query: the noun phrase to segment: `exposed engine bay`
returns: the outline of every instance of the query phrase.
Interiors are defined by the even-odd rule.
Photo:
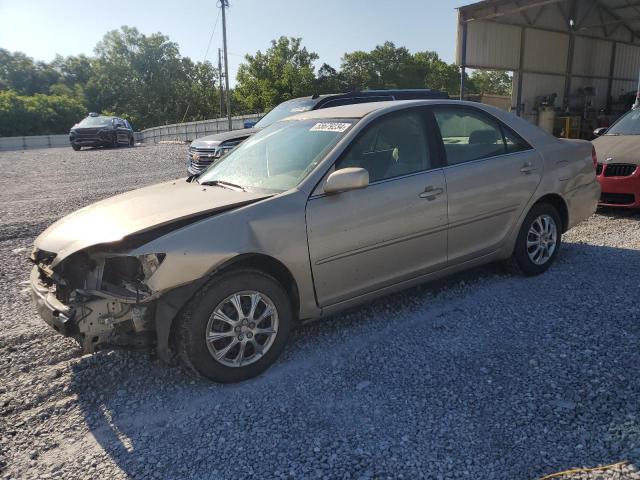
[[[164,260],[166,254],[153,254],[136,256],[107,252],[96,252],[86,249],[73,254],[52,268],[50,265],[56,254],[34,249],[31,259],[36,265],[32,274],[32,283],[35,299],[42,314],[42,306],[49,309],[53,318],[48,323],[61,333],[75,338],[87,353],[92,353],[100,344],[119,345],[137,345],[146,341],[144,333],[151,333],[155,330],[154,317],[156,295],[151,290],[146,283]]]

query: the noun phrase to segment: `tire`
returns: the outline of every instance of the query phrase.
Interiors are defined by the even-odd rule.
[[[72,143],[71,145],[74,151],[79,151],[81,150],[81,146],[76,144],[74,144]]]
[[[517,238],[516,244],[509,266],[514,270],[528,276],[538,275],[546,271],[554,262],[561,245],[562,227],[561,219],[555,207],[547,203],[535,204],[525,218]],[[544,233],[536,237],[538,231]],[[528,245],[529,241],[538,243]]]
[[[259,271],[243,269],[228,272],[216,277],[191,299],[177,321],[176,330],[176,349],[179,357],[185,365],[197,373],[215,382],[226,383],[238,382],[257,376],[269,367],[280,355],[286,344],[293,325],[293,313],[290,300],[282,285],[269,275]],[[268,306],[275,312],[256,322],[251,322],[252,293],[258,293],[261,299],[257,303],[253,318],[264,316]],[[240,308],[246,317],[244,326],[232,299],[234,295],[239,297]],[[224,322],[219,314],[214,318],[214,312],[221,312],[226,316]],[[220,336],[215,341],[207,341],[207,336]],[[274,334],[255,333],[255,332],[276,330]],[[241,348],[243,362],[238,364]],[[256,347],[266,349],[261,355]],[[217,360],[213,354],[223,355]]]

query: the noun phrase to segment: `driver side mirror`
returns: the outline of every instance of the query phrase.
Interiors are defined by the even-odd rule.
[[[344,168],[335,171],[328,176],[323,189],[325,193],[333,193],[344,192],[352,190],[366,188],[369,184],[369,173],[366,169],[360,168]]]
[[[598,137],[604,134],[604,133],[609,129],[605,127],[601,127],[594,130],[593,133],[596,137]]]

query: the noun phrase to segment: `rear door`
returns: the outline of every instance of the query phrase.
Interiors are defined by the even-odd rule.
[[[459,263],[492,252],[499,248],[534,193],[541,180],[543,165],[540,155],[511,129],[486,112],[472,107],[450,106],[442,105],[432,109],[442,140],[442,147],[447,163],[444,172],[447,184],[449,229],[448,242],[448,257],[451,264]]]
[[[443,267],[446,263],[446,244],[447,200],[444,176],[433,142],[428,142],[429,132],[435,129],[423,107],[385,115],[373,122],[357,138],[333,168],[361,167],[369,171],[370,185],[363,189],[334,194],[323,194],[321,190],[309,198],[306,211],[309,251],[318,302],[322,307],[340,302]]]

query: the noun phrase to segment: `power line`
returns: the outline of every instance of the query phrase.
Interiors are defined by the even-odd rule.
[[[214,24],[207,47],[204,57],[203,62],[206,61],[212,41],[215,32],[220,16],[220,11],[219,11]]]
[[[220,12],[218,12],[218,14],[212,30],[202,63],[205,63],[207,58],[212,41],[213,37],[215,33],[220,16]],[[190,102],[189,102],[186,109],[182,119],[182,124],[185,121],[188,111],[190,107]],[[223,79],[219,79],[220,85]]]

